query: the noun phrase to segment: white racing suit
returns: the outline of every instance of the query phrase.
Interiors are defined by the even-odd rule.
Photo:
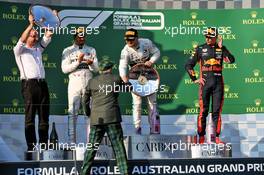
[[[160,52],[158,48],[153,44],[151,40],[143,38],[139,38],[138,41],[138,47],[135,49],[130,47],[126,45],[121,52],[121,56],[119,66],[119,72],[121,77],[126,76],[128,75],[127,70],[128,66],[132,67],[133,66],[139,63],[144,63],[149,60],[153,62],[154,63],[158,60],[160,56]],[[159,115],[157,111],[156,93],[153,94],[146,97],[148,106],[148,119],[150,126],[150,133],[160,133],[159,119]],[[135,128],[137,129],[141,128],[141,115],[142,107],[141,109],[142,101],[142,97],[132,93],[133,103],[133,120]]]
[[[76,143],[76,124],[80,107],[85,91],[88,82],[92,77],[92,72],[98,72],[98,62],[95,49],[86,45],[84,45],[81,47],[75,44],[64,49],[62,56],[62,61],[61,66],[63,73],[69,74],[68,93],[68,115],[69,113],[68,122],[68,134],[70,143]],[[93,59],[93,63],[90,65],[84,62],[78,63],[78,57],[81,52],[85,53],[84,59]],[[90,130],[88,125],[87,132]]]

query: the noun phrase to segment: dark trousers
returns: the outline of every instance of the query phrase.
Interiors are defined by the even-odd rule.
[[[47,143],[48,141],[49,119],[49,93],[47,84],[45,80],[30,79],[28,80],[22,80],[22,94],[24,99],[25,111],[25,135],[28,148],[28,150],[32,150],[37,142],[36,140],[35,125],[35,117],[37,111],[39,118],[38,130],[39,138],[39,143]]]
[[[203,136],[205,135],[206,125],[206,118],[209,112],[210,98],[212,98],[211,111],[212,109],[212,116],[214,124],[216,136],[217,137],[220,135],[221,131],[221,116],[222,108],[224,100],[224,88],[223,77],[221,76],[216,76],[212,74],[206,74],[207,76],[205,77],[206,81],[204,86],[201,85],[200,88],[199,93],[200,113],[198,117],[197,124],[198,132],[199,136]]]
[[[105,132],[106,132],[109,138],[114,151],[115,156],[119,170],[121,174],[128,174],[128,170],[127,159],[126,153],[123,140],[123,133],[122,128],[120,123],[114,123],[112,124],[91,126],[90,131],[89,140],[89,144],[90,142],[93,146],[95,143],[101,143],[102,139],[104,136]],[[82,168],[81,173],[81,175],[90,175],[90,172],[93,161],[97,151],[94,147],[91,149],[87,150],[85,154]]]

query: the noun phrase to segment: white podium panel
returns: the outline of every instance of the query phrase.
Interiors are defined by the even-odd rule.
[[[232,148],[231,144],[201,144],[199,145],[195,145],[191,147],[191,157],[194,158],[217,158],[232,157]]]

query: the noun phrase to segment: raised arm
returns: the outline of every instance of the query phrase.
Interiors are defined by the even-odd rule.
[[[224,45],[222,48],[223,52],[223,56],[224,62],[229,63],[234,63],[235,62],[235,58]]]
[[[25,44],[28,37],[34,25],[34,19],[32,15],[29,15],[28,19],[29,23],[29,24],[20,37],[20,38],[13,50],[15,55],[17,55],[21,54],[22,49]]]

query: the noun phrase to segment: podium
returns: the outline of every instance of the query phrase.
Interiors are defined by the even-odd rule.
[[[189,158],[220,158],[232,157],[232,148],[231,144],[218,144],[212,143],[208,144],[206,143],[201,145],[194,142],[194,136],[186,135],[138,135],[134,136],[128,136],[128,144],[126,148],[128,157],[130,159],[166,159]]]
[[[194,136],[186,135],[160,135],[154,134],[152,135],[142,135],[124,136],[124,143],[126,150],[127,156],[129,160],[142,159],[166,159],[189,158],[223,158],[232,157],[232,144],[217,144],[213,143],[207,144],[198,144],[194,142]],[[78,147],[74,150],[45,150],[41,152],[27,152],[25,155],[26,160],[79,160],[83,160],[85,151],[86,151],[84,147]],[[107,160],[114,159],[114,153],[111,145],[109,140],[106,135],[97,151],[95,159],[100,160]]]
[[[183,158],[190,157],[191,153],[191,151],[186,148],[185,147],[185,146],[188,141],[189,137],[184,135],[136,135],[134,136],[128,136],[128,145],[126,150],[127,150],[128,159],[162,159]]]

